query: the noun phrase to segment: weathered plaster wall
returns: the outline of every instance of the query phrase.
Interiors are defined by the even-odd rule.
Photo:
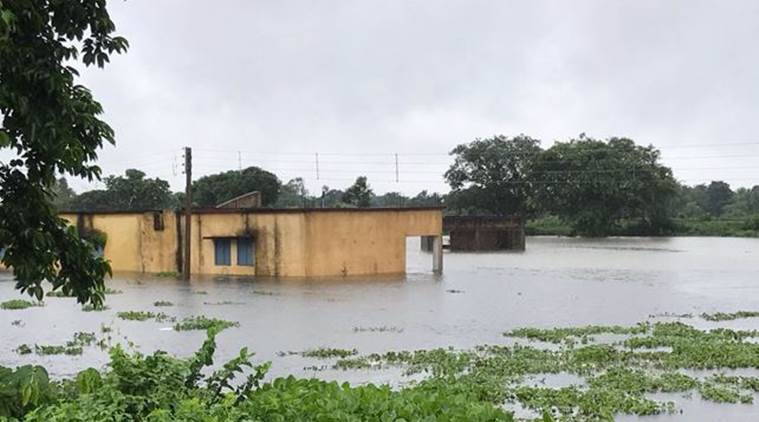
[[[393,210],[371,211],[362,210],[330,211],[307,210],[300,212],[279,212],[201,213],[193,215],[192,240],[192,272],[199,274],[222,274],[294,277],[348,275],[387,274],[404,273],[406,265],[406,236],[439,235],[442,231],[442,216],[440,210]],[[231,266],[217,266],[214,262],[214,237],[235,237],[247,232],[254,234],[256,245],[256,267],[236,265],[236,242],[232,241]]]
[[[442,231],[442,211],[437,209],[416,210],[326,210],[280,211],[198,212],[193,214],[192,235],[192,273],[292,277],[385,274],[404,273],[406,265],[406,236],[439,236]],[[184,220],[172,211],[164,211],[163,216],[163,230],[155,230],[152,212],[132,213],[62,214],[73,225],[80,224],[103,232],[108,236],[104,253],[114,271],[159,272],[178,271],[177,258],[181,248],[178,223]],[[237,265],[237,242],[231,240],[230,265],[215,265],[214,238],[225,237],[234,238],[251,234],[255,242],[255,266]]]
[[[107,238],[103,256],[109,260],[113,271],[160,272],[176,271],[176,256],[177,240],[175,215],[173,211],[163,211],[164,230],[160,231],[155,231],[153,212],[139,213],[61,214],[60,216],[76,226],[79,219],[85,228],[93,228],[106,234]]]

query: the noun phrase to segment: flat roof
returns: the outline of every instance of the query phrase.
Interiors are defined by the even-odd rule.
[[[238,213],[257,214],[288,213],[309,213],[332,212],[383,212],[391,211],[395,212],[416,211],[441,211],[446,208],[442,206],[429,206],[427,207],[383,207],[361,208],[268,208],[264,207],[256,208],[211,208],[205,207],[192,209],[192,214],[234,214]],[[107,210],[83,211],[61,210],[58,214],[81,214],[85,215],[102,214],[130,214],[159,213],[167,211],[180,212],[184,212],[183,209],[174,210],[144,209],[142,210]]]

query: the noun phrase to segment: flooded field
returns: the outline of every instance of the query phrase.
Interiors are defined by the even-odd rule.
[[[88,367],[105,365],[108,352],[89,346],[78,356],[19,354],[15,351],[20,344],[64,344],[77,332],[92,332],[103,338],[102,327],[110,327],[111,343],[119,342],[146,353],[159,349],[184,357],[194,352],[206,337],[203,331],[173,331],[171,322],[121,320],[115,314],[124,311],[163,312],[178,319],[199,314],[239,322],[239,326],[220,332],[217,362],[231,358],[244,346],[256,352],[256,360],[269,360],[273,363],[270,375],[310,376],[361,383],[370,382],[399,385],[409,381],[399,369],[343,371],[330,368],[332,362],[291,353],[324,347],[356,350],[361,354],[446,347],[469,349],[482,344],[508,345],[527,340],[504,337],[501,333],[520,327],[552,328],[595,324],[631,326],[639,322],[680,320],[699,329],[722,327],[759,330],[759,317],[712,323],[697,316],[703,313],[759,310],[759,239],[682,238],[585,240],[529,237],[525,253],[445,253],[445,273],[439,277],[430,273],[431,255],[419,251],[418,239],[408,239],[408,276],[359,279],[275,280],[228,278],[203,278],[187,283],[165,278],[118,274],[107,286],[121,293],[107,295],[108,310],[84,313],[72,298],[46,298],[44,306],[18,310],[0,310],[0,365],[11,366],[32,363],[45,365],[55,377],[69,376]],[[715,404],[679,394],[658,394],[676,403],[678,411],[673,414],[639,418],[624,416],[621,420],[759,420],[759,405]],[[529,385],[572,385],[583,381],[569,374],[558,374],[548,377],[530,377]],[[0,274],[0,301],[23,297],[14,290],[10,274]],[[756,370],[743,368],[741,374],[757,376]],[[172,306],[156,307],[155,301],[171,302]]]

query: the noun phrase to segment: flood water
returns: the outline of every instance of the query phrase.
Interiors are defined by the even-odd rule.
[[[118,311],[134,310],[161,311],[177,317],[204,315],[240,322],[240,327],[224,330],[218,337],[218,362],[228,359],[244,347],[256,352],[256,360],[272,360],[272,375],[312,376],[355,382],[403,383],[399,371],[316,371],[303,368],[326,363],[281,353],[322,347],[355,348],[362,353],[441,347],[467,348],[482,344],[506,344],[512,341],[500,333],[521,326],[546,327],[597,324],[632,324],[666,313],[678,314],[759,309],[759,239],[709,238],[620,238],[600,240],[530,237],[525,253],[445,253],[443,276],[431,275],[432,255],[420,251],[418,239],[409,238],[407,276],[349,279],[270,280],[231,278],[201,278],[189,283],[140,275],[118,274],[107,285],[124,293],[107,296],[110,309],[100,312],[82,312],[72,298],[46,298],[45,306],[0,313],[0,365],[13,366],[30,363],[45,365],[55,376],[69,376],[89,366],[99,367],[107,363],[107,353],[97,348],[86,348],[82,356],[55,356],[19,355],[13,351],[20,344],[64,344],[78,330],[99,333],[102,324],[113,326],[112,336],[124,343],[130,341],[144,354],[159,349],[185,357],[196,351],[205,337],[204,331],[174,332],[168,323],[125,321],[115,318]],[[624,420],[759,420],[759,405],[720,405],[674,397],[683,414]],[[695,317],[685,322],[701,327],[759,328],[759,318],[712,324]],[[0,301],[20,297],[9,274],[0,272]],[[155,308],[153,301],[170,300],[174,307]]]

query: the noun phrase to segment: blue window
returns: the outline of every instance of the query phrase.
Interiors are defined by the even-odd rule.
[[[96,244],[95,246],[94,244],[94,251],[93,256],[97,258],[103,258],[104,254],[104,245],[100,244]]]
[[[231,263],[231,239],[214,239],[215,255],[215,265],[220,266],[229,266]]]
[[[255,245],[253,239],[249,238],[237,238],[237,264],[241,266],[253,266],[255,262]]]

